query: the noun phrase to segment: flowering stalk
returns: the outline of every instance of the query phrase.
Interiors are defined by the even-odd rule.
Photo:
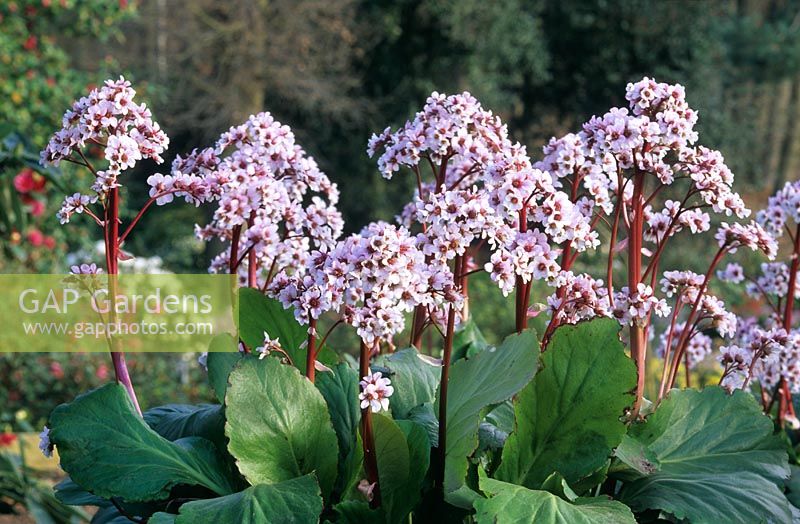
[[[316,334],[317,322],[317,318],[311,318],[309,322],[308,337],[306,363],[306,376],[313,384],[315,381],[315,370],[316,372],[315,364],[317,353],[316,343],[317,339]]]
[[[644,199],[643,195],[645,174],[637,170],[634,177],[633,195],[631,205],[631,214],[628,240],[628,285],[631,290],[636,289],[641,281],[642,275],[642,265],[641,267]],[[638,378],[635,403],[633,409],[634,417],[638,415],[644,393],[646,354],[646,340],[643,326],[635,320],[630,328],[630,336],[631,358],[635,361],[638,372]]]
[[[790,268],[783,322],[784,330],[788,333],[792,330],[793,313],[797,273],[800,268],[800,224],[798,224],[794,234]],[[783,426],[787,414],[796,419],[793,404],[791,391],[788,383],[785,377],[781,376],[778,387],[780,398],[778,417],[779,424]]]
[[[671,362],[669,376],[666,389],[662,385],[662,391],[673,388],[676,380],[678,371],[692,331],[688,328],[695,322],[699,306],[707,289],[711,276],[719,263],[728,250],[727,246],[724,246],[719,249],[711,263],[703,281],[697,293],[697,297],[692,305],[689,315],[685,324],[687,328],[683,330],[677,344],[676,352]],[[667,365],[665,360],[665,366]]]
[[[447,408],[449,377],[455,330],[456,309],[454,304],[449,304],[448,309],[446,330],[445,332],[440,383],[438,442],[436,450],[437,458],[436,469],[434,473],[434,485],[443,490],[446,455],[447,433]],[[462,263],[464,259],[460,256],[456,256],[454,266],[454,275],[459,275],[463,272]]]
[[[515,319],[516,331],[520,334],[527,326],[527,316],[529,285],[527,285],[519,274],[516,278],[515,289],[516,311]],[[519,212],[519,232],[524,234],[527,230],[527,208],[523,207]]]
[[[374,434],[372,422],[372,407],[368,404],[361,408],[361,421],[360,426],[364,456],[364,468],[368,483],[373,486],[370,504],[373,508],[379,507],[381,503],[381,494],[379,480],[377,460],[374,439]],[[360,344],[359,373],[361,377],[366,377],[370,375],[370,347],[362,340]]]
[[[116,296],[119,252],[119,187],[114,187],[109,193],[105,219],[105,245],[107,261],[107,270],[109,277],[109,289],[114,305]],[[112,345],[111,356],[117,382],[124,386],[137,412],[141,415],[141,409],[130,377],[125,358],[125,354],[120,349],[120,340],[112,336],[109,341]],[[111,307],[111,322],[116,324],[116,307]]]

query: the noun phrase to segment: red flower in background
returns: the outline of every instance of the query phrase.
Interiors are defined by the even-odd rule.
[[[14,177],[13,182],[15,189],[20,193],[24,194],[34,192],[43,192],[46,184],[46,178],[29,168],[26,168],[22,170]]]
[[[13,444],[17,440],[17,436],[14,434],[9,432],[0,433],[0,447],[7,447]]]
[[[108,378],[109,370],[108,366],[105,364],[100,364],[97,368],[95,374],[96,378],[100,380],[105,380]]]
[[[52,376],[56,379],[62,379],[64,376],[64,372],[62,367],[60,363],[56,362],[52,362],[50,365],[50,371]]]
[[[26,238],[29,243],[35,247],[39,247],[43,245],[45,238],[43,233],[37,229],[32,229],[27,233]]]
[[[30,35],[26,40],[24,44],[23,45],[24,49],[30,51],[36,49],[38,42],[38,40],[36,36],[32,35]]]

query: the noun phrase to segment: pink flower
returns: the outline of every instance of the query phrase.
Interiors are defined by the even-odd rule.
[[[393,393],[393,388],[389,379],[383,378],[381,372],[377,372],[366,376],[360,382],[361,391],[359,397],[361,409],[371,408],[372,412],[388,411],[389,407],[389,398]]]
[[[374,490],[377,484],[378,483],[371,483],[366,479],[361,479],[358,484],[357,488],[364,496],[367,500],[371,502],[374,497]]]
[[[40,434],[39,448],[43,455],[47,458],[51,458],[53,453],[54,447],[49,438],[50,429],[46,425]]]

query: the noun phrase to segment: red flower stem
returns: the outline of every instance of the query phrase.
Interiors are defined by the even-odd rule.
[[[687,326],[692,326],[696,319],[696,315],[703,297],[707,289],[714,270],[728,250],[728,246],[723,245],[716,254],[708,270],[705,275],[703,283],[698,290],[697,298],[695,299],[685,324]],[[670,368],[669,379],[667,383],[666,390],[670,389],[674,386],[682,357],[686,350],[691,333],[691,329],[684,329],[678,342],[675,354],[671,363]]]
[[[631,205],[631,220],[628,237],[628,285],[629,293],[635,293],[642,276],[642,268],[641,259],[642,255],[643,213],[644,200],[643,196],[644,182],[644,173],[637,170],[634,175],[634,184]],[[638,416],[644,392],[646,357],[646,343],[643,327],[635,323],[630,328],[630,345],[631,357],[637,365],[638,377],[635,402],[633,408],[633,417]]]
[[[516,307],[515,324],[517,333],[522,332],[527,326],[527,308],[525,283],[519,275],[516,279],[515,290]],[[527,230],[527,207],[523,207],[519,212],[519,231],[524,234]]]
[[[691,388],[690,374],[690,365],[689,354],[687,351],[684,356],[684,362],[686,378],[686,386],[687,388]]]
[[[160,198],[164,196],[178,192],[179,190],[169,190],[155,195],[146,202],[119,238],[119,244],[122,244],[149,208]]]
[[[257,288],[257,269],[256,254],[255,249],[251,247],[248,253],[248,286],[252,288]],[[248,221],[248,228],[252,227],[254,220],[255,216],[255,212],[252,212],[250,217]]]
[[[119,248],[119,190],[116,186],[110,190],[106,210],[105,230],[107,265],[107,269],[109,276],[109,287],[112,303],[116,304],[117,278],[118,270]],[[112,345],[111,356],[117,382],[125,388],[137,412],[141,415],[141,410],[127,367],[124,353],[120,349],[119,339],[112,337],[111,341]],[[116,323],[116,309],[115,305],[111,309],[111,322]]]
[[[455,307],[450,305],[448,311],[448,317],[444,343],[444,348],[440,386],[439,412],[438,443],[436,450],[436,468],[434,472],[434,487],[443,491],[445,470],[447,438],[447,407],[450,364],[452,353],[454,335],[455,315]]]
[[[315,381],[315,363],[317,354],[316,345],[316,335],[317,319],[311,318],[309,324],[309,329],[307,346],[306,367],[306,376],[313,384]]]
[[[677,317],[682,307],[681,299],[683,294],[683,291],[676,296],[676,303],[673,309],[673,313],[671,318],[669,330],[663,359],[664,363],[657,402],[660,402],[664,395],[670,359],[673,339],[674,336]]]
[[[231,242],[229,264],[229,271],[231,274],[235,274],[238,266],[238,256],[239,242],[241,234],[242,226],[238,225],[233,228]]]
[[[361,409],[361,422],[360,426],[364,456],[364,467],[367,480],[370,484],[374,484],[373,495],[370,506],[374,508],[379,507],[381,503],[381,499],[377,461],[374,440],[374,433],[372,423],[372,414],[370,406]],[[370,374],[370,350],[362,339],[360,346],[360,351],[359,372],[361,378]]]
[[[800,224],[798,224],[794,236],[790,235],[793,241],[793,249],[791,257],[790,273],[787,291],[783,322],[783,326],[787,333],[791,330],[792,326],[795,295],[795,291],[798,269],[800,269]],[[793,416],[795,416],[792,399],[791,391],[789,387],[788,382],[784,377],[781,377],[781,386],[782,400],[784,397],[788,406],[786,410],[780,410],[778,422],[782,427],[787,410]]]

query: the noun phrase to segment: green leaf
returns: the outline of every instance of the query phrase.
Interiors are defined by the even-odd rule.
[[[338,448],[337,439],[324,398],[313,384],[301,375],[296,368],[282,364],[276,359],[243,359],[230,375],[226,401],[226,421],[225,432],[229,440],[228,451],[235,457],[238,469],[251,484],[268,484],[289,480],[315,471],[325,499],[330,493],[336,477]]]
[[[323,508],[323,501],[320,495],[320,489],[313,475],[308,475],[269,485],[262,484],[248,488],[243,491],[223,497],[189,502],[181,506],[179,513],[174,524],[216,524],[223,523],[252,524],[291,523],[304,524],[318,521]]]
[[[476,354],[473,358],[456,361],[451,365],[447,409],[447,440],[445,476],[445,495],[458,490],[463,486],[468,467],[468,459],[478,447],[478,426],[485,408],[502,402],[510,398],[529,382],[537,370],[539,346],[535,332],[529,330],[509,336],[500,347],[487,349]]]
[[[790,504],[782,493],[783,481],[789,474],[787,455],[780,440],[773,435],[773,425],[751,395],[737,390],[732,396],[719,387],[709,387],[701,392],[693,390],[673,390],[645,422],[633,425],[628,432],[631,439],[646,447],[656,458],[660,466],[650,474],[642,474],[635,480],[625,483],[619,495],[620,499],[636,510],[659,509],[695,523],[791,521]],[[622,459],[639,454],[626,439],[618,456]],[[638,461],[632,460],[629,465],[636,471]]]
[[[59,405],[53,412],[48,423],[51,441],[58,449],[62,467],[76,483],[95,494],[104,498],[118,497],[127,501],[157,500],[167,498],[172,487],[182,484],[203,486],[220,495],[231,493],[235,489],[233,481],[224,474],[225,467],[218,451],[210,441],[195,437],[170,442],[148,427],[135,410],[122,386],[112,383],[79,396],[72,403]]]
[[[427,403],[411,410],[408,420],[412,421],[424,428],[428,436],[431,447],[438,447],[438,428],[439,426],[437,417],[433,410],[433,404]]]
[[[385,521],[385,515],[381,508],[372,509],[367,502],[363,501],[348,500],[340,503],[334,506],[334,510],[338,516],[336,522],[344,524],[373,524]]]
[[[154,513],[148,520],[146,524],[174,524],[176,521],[177,515],[161,512]]]
[[[413,508],[419,501],[421,488],[430,464],[430,455],[431,447],[427,432],[424,427],[414,422],[406,420],[399,420],[395,422],[404,434],[408,447],[410,464],[409,467],[409,482],[412,488],[417,487],[416,492],[412,491],[409,494],[408,505]]]
[[[358,443],[357,434],[360,417],[360,410],[358,397],[359,391],[359,382],[358,373],[346,364],[341,363],[334,367],[332,373],[321,373],[317,375],[316,385],[326,402],[332,423],[336,434],[339,447],[338,473],[334,490],[338,494],[344,493],[348,485],[352,483],[358,473],[361,466],[362,452]]]
[[[408,348],[376,359],[376,365],[388,368],[394,389],[390,404],[394,419],[407,419],[412,409],[426,403],[433,403],[439,383],[441,371],[441,366],[432,364],[427,357],[423,356],[414,348]]]
[[[160,435],[168,440],[173,441],[183,438],[195,436],[205,438],[215,443],[220,449],[225,450],[224,426],[225,422],[224,410],[221,405],[204,404],[198,405],[169,404],[146,410],[143,415],[145,422]]]
[[[636,524],[636,520],[628,507],[619,502],[600,497],[590,498],[578,498],[571,502],[545,491],[531,490],[524,487],[483,477],[480,482],[481,489],[489,495],[489,499],[478,499],[474,505],[476,510],[475,521],[479,524],[521,524],[525,523],[548,524]]]
[[[547,491],[557,496],[566,501],[573,502],[579,497],[572,489],[562,475],[558,472],[554,472],[542,483],[542,490]]]
[[[482,450],[493,450],[502,449],[508,437],[508,433],[487,422],[481,422],[478,429],[479,447]]]
[[[231,335],[227,333],[216,335],[211,341],[207,358],[207,366],[209,381],[219,402],[224,402],[225,392],[227,388],[228,376],[233,368],[245,355],[238,351],[238,343]]]
[[[502,462],[495,475],[497,479],[538,489],[549,475],[557,471],[571,484],[594,472],[605,463],[626,432],[626,427],[621,418],[634,399],[631,391],[636,387],[637,375],[634,363],[625,354],[623,346],[618,337],[619,324],[611,319],[600,319],[557,329],[547,349],[542,355],[542,369],[515,400],[516,428],[506,442],[502,456]]]
[[[307,327],[298,323],[290,310],[284,309],[280,302],[264,295],[257,289],[249,288],[240,288],[239,293],[239,336],[251,349],[263,345],[265,332],[272,339],[278,339],[282,347],[291,358],[295,366],[305,368],[306,350],[302,345],[308,340]]]
[[[111,505],[111,502],[86,491],[68,477],[54,486],[55,496],[58,500],[64,504],[74,506],[92,506],[105,507]]]
[[[790,465],[791,476],[786,482],[786,497],[793,506],[800,508],[800,467],[795,465]]]
[[[454,337],[452,357],[452,362],[464,358],[470,358],[477,353],[486,349],[490,346],[482,334],[471,316],[456,332]]]

